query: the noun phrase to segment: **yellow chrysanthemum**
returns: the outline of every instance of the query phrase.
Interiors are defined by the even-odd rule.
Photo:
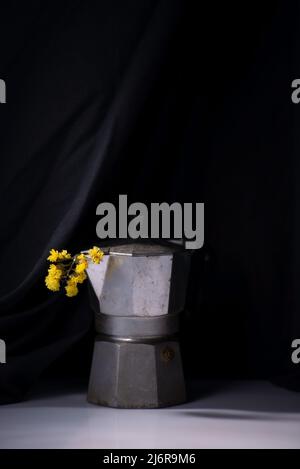
[[[51,264],[48,270],[48,274],[45,279],[45,283],[48,289],[52,291],[59,291],[60,287],[60,281],[63,274],[62,270],[54,264]]]
[[[65,288],[66,292],[66,296],[71,297],[73,297],[77,295],[78,293],[78,289],[76,285],[71,284],[67,284]]]
[[[80,283],[81,284],[86,280],[87,276],[85,272],[80,272],[82,273],[77,274],[76,279],[77,283]]]
[[[73,276],[68,279],[66,287],[65,286],[66,294],[69,298],[70,297],[76,296],[78,293],[77,281],[76,277]]]
[[[51,249],[50,252],[50,254],[48,258],[46,259],[49,260],[51,262],[56,262],[58,260],[59,256],[59,251],[55,250],[56,249]]]
[[[55,279],[60,280],[63,274],[63,273],[62,269],[55,265],[56,264],[51,264],[49,267],[48,272],[48,276]]]
[[[70,260],[72,257],[70,253],[69,254],[67,250],[63,250],[58,254],[59,256],[59,260]]]
[[[45,278],[45,283],[48,289],[52,291],[59,291],[60,287],[60,282],[58,279],[54,278],[49,275]]]
[[[78,260],[86,260],[86,258],[84,254],[82,253],[76,256],[77,261]]]
[[[98,247],[94,246],[93,248],[88,251],[93,263],[98,264],[99,264],[102,259],[104,255],[104,252]]]
[[[85,264],[81,263],[79,264],[77,264],[75,268],[75,272],[79,274],[85,271],[86,269],[86,268]]]
[[[62,250],[60,253],[58,250],[52,249],[51,248],[49,257],[47,259],[51,262],[56,262],[60,260],[62,261],[65,260],[69,260],[72,258],[71,254],[68,253],[67,250]]]
[[[88,266],[88,262],[84,255],[81,255],[84,257],[78,256],[77,257],[77,263],[75,268],[75,272],[78,274],[80,274],[86,270]]]
[[[48,274],[45,279],[46,287],[53,291],[59,291],[62,281],[66,283],[65,288],[66,294],[69,298],[78,295],[78,284],[82,284],[87,278],[86,269],[88,268],[88,264],[90,260],[94,263],[98,264],[103,258],[104,254],[100,248],[95,246],[88,251],[88,255],[83,253],[73,256],[66,250],[59,251],[54,249],[51,249],[48,259],[51,263],[48,270]],[[65,261],[71,261],[66,263]]]

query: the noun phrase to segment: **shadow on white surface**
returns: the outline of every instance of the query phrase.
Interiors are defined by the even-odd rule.
[[[264,382],[233,382],[231,383],[192,383],[191,388],[192,400],[183,405],[165,409],[150,410],[141,410],[113,409],[91,405],[86,402],[86,391],[49,393],[40,392],[29,401],[0,407],[0,448],[178,448],[300,448],[300,395],[291,391],[287,391]]]

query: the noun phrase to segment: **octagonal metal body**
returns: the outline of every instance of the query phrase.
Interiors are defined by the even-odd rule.
[[[90,264],[87,271],[92,290],[91,301],[96,314],[96,330],[99,335],[96,339],[88,395],[89,402],[117,407],[161,407],[180,403],[185,400],[184,382],[179,347],[175,334],[178,330],[178,313],[183,310],[190,260],[189,254],[185,251],[176,248],[146,243],[148,244],[128,244],[109,248],[100,264]]]
[[[186,398],[179,346],[177,341],[163,341],[151,343],[131,343],[111,341],[103,337],[96,339],[88,395],[89,402],[100,405],[124,408],[156,408],[174,405],[184,402]]]
[[[111,248],[107,253],[100,264],[90,264],[87,272],[99,304],[99,310],[104,314],[119,316],[158,316],[182,311],[184,307],[186,286],[189,267],[189,255],[184,251],[169,247],[145,244],[132,244]]]

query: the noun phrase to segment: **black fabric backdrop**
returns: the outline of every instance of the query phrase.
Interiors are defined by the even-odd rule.
[[[135,0],[87,1],[73,0],[56,3],[37,1],[1,3],[0,32],[0,77],[7,83],[7,105],[0,104],[1,204],[0,258],[1,292],[0,338],[5,339],[8,347],[7,365],[0,365],[0,403],[23,399],[37,381],[50,372],[87,379],[93,339],[93,320],[85,286],[78,297],[71,299],[48,292],[44,285],[47,254],[50,248],[66,248],[76,252],[99,242],[96,237],[96,206],[103,201],[117,202],[118,194],[127,193],[130,201],[205,202],[205,247],[194,255],[185,315],[182,320],[182,347],[186,376],[195,378],[268,378],[294,389],[300,389],[300,367],[291,363],[291,340],[300,337],[299,303],[300,235],[299,149],[300,109],[291,102],[291,80],[300,77],[299,2],[246,2],[221,4],[178,0]]]

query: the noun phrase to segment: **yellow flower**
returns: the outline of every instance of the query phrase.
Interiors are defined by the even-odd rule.
[[[48,289],[52,291],[59,291],[60,287],[60,283],[58,279],[54,278],[49,275],[45,278],[45,283]]]
[[[66,292],[66,296],[71,297],[76,296],[78,294],[78,290],[77,286],[72,284],[70,285],[68,284],[65,288]]]
[[[76,256],[76,260],[75,273],[79,274],[84,273],[88,266],[88,262],[84,254],[78,254],[80,255]]]
[[[59,252],[57,250],[53,249],[51,249],[50,252],[50,254],[48,258],[46,259],[52,262],[56,262],[58,260],[59,256]]]
[[[52,249],[51,248],[49,257],[46,259],[49,260],[51,262],[56,262],[60,260],[67,260],[71,259],[71,254],[68,253],[67,250],[63,250],[60,252],[54,249]]]
[[[48,289],[52,291],[59,291],[60,287],[60,281],[63,274],[63,271],[58,267],[54,264],[51,264],[48,270],[48,274],[45,279],[45,283]]]
[[[75,273],[75,275],[71,275],[68,280],[68,283],[74,285],[81,284],[86,280],[87,276],[88,275],[84,272],[80,272],[82,273]]]
[[[75,277],[73,276],[68,279],[66,287],[65,286],[66,294],[69,298],[70,297],[76,296],[78,294],[77,281]]]
[[[88,251],[88,256],[83,253],[81,253],[72,257],[70,253],[66,250],[59,251],[54,249],[51,249],[48,259],[51,263],[48,270],[48,274],[45,279],[45,281],[47,288],[53,291],[59,291],[62,281],[66,282],[65,289],[67,297],[72,297],[78,295],[78,284],[82,284],[87,278],[86,270],[88,267],[89,258],[93,262],[97,264],[101,261],[104,255],[103,251],[95,246]],[[68,263],[63,262],[71,260]]]
[[[85,271],[86,269],[86,265],[82,263],[78,264],[77,264],[75,268],[75,272],[79,274]]]
[[[88,251],[93,263],[98,264],[99,264],[102,259],[104,255],[104,252],[98,247],[94,246],[93,248]]]
[[[79,273],[76,277],[77,284],[78,283],[82,284],[85,280],[86,280],[87,276],[85,272],[83,272]]]
[[[72,256],[71,255],[71,254],[66,251],[68,250],[63,250],[57,255],[59,256],[59,260],[70,260]]]
[[[63,273],[62,269],[55,265],[56,264],[51,264],[48,270],[48,276],[51,278],[55,279],[60,280],[63,274]]]

